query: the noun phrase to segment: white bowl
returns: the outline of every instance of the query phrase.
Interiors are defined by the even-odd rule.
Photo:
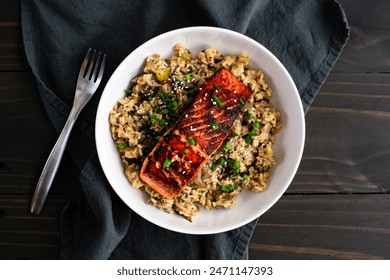
[[[161,227],[178,232],[194,234],[209,234],[222,232],[236,228],[248,223],[263,214],[279,199],[289,186],[298,168],[304,147],[305,131],[304,113],[299,95],[294,83],[288,72],[275,56],[259,43],[239,33],[224,29],[212,27],[190,27],[172,31],[158,36],[141,45],[125,58],[112,75],[103,92],[98,108],[96,120],[96,142],[99,159],[104,172],[111,186],[122,200],[134,211],[147,220]],[[260,193],[245,191],[240,193],[236,206],[231,209],[214,209],[209,211],[201,207],[201,213],[190,222],[176,214],[168,214],[146,203],[147,195],[143,192],[132,187],[124,173],[124,169],[115,145],[110,134],[109,119],[109,112],[117,101],[123,97],[124,91],[133,77],[142,72],[146,56],[158,53],[166,57],[173,54],[172,48],[177,43],[183,43],[194,55],[207,47],[217,48],[223,54],[238,54],[244,51],[251,57],[250,67],[256,69],[261,69],[265,74],[265,80],[273,89],[272,103],[281,112],[283,129],[277,134],[274,149],[277,163],[271,170],[271,177],[268,182],[268,188]]]

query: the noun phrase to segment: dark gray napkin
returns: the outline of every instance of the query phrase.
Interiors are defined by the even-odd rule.
[[[80,171],[80,181],[84,195],[80,200],[71,202],[63,211],[62,226],[61,258],[67,259],[243,259],[247,257],[248,243],[257,221],[225,233],[204,236],[181,234],[163,229],[144,220],[129,209],[115,194],[106,180],[97,158],[94,137],[94,121],[98,102],[105,83],[119,63],[134,49],[147,40],[164,32],[183,27],[204,25],[222,27],[243,33],[261,43],[276,55],[291,74],[300,94],[306,112],[338,57],[349,36],[349,29],[342,8],[334,0],[251,0],[241,1],[219,0],[158,1],[148,0],[118,0],[114,1],[94,0],[47,1],[43,0],[21,0],[23,36],[27,58],[37,82],[40,94],[49,117],[58,133],[62,129],[71,108],[80,63],[88,48],[92,47],[107,52],[107,66],[101,87],[79,117],[68,144],[68,149]]]

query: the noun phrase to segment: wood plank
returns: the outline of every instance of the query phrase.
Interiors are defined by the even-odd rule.
[[[2,131],[2,137],[0,137],[0,193],[33,193],[34,189],[46,160],[57,138],[56,134],[46,115],[31,73],[27,72],[0,72],[0,123]],[[66,151],[58,173],[54,182],[52,191],[56,193],[80,193],[80,188],[78,178],[78,170],[73,163],[68,153]]]
[[[351,30],[351,37],[340,58],[333,71],[342,72],[390,72],[390,56],[388,51],[390,48],[390,18],[387,16],[380,16],[381,14],[386,15],[390,13],[390,2],[385,0],[368,1],[362,0],[340,0],[339,2],[345,11]],[[20,1],[8,0],[3,0],[0,4],[0,70],[24,70],[28,69],[23,48],[20,21]]]
[[[356,195],[286,195],[261,217],[249,245],[250,259],[388,259],[390,255],[390,215],[387,210],[390,200],[390,195],[360,194]],[[1,199],[0,205],[7,205],[7,213],[0,215],[0,259],[58,259],[59,243],[59,223],[57,218],[65,201],[58,198],[48,202],[48,207],[42,217],[29,216],[22,209],[29,200],[26,196],[17,195]]]
[[[376,74],[332,73],[318,95],[306,116],[307,132],[305,147],[302,161],[297,174],[288,191],[290,193],[386,193],[390,191],[390,173],[383,170],[385,166],[390,166],[390,141],[385,140],[390,138],[390,97],[387,92],[390,87],[390,74]]]
[[[377,73],[390,71],[390,55],[388,50],[390,49],[390,17],[386,16],[390,13],[390,2],[385,0],[376,0],[372,1],[358,0],[338,0],[344,10],[349,24],[351,28],[350,34],[350,38],[334,70],[338,72],[368,72]]]
[[[67,198],[62,196],[56,196],[50,195],[41,216],[36,216],[29,213],[28,209],[31,199],[29,195],[6,195],[2,194],[0,197],[0,259],[58,259],[60,244],[60,223],[59,219],[61,211],[67,202]]]
[[[20,5],[20,1],[10,0],[2,0],[0,3],[0,70],[27,70],[28,66],[23,46],[22,33],[21,20]]]
[[[379,195],[371,194],[347,195],[285,195],[266,213],[261,217],[254,233],[249,247],[251,259],[390,259],[390,215],[388,206],[390,202],[390,195]]]

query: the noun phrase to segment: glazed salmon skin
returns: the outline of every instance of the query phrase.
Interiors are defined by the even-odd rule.
[[[226,68],[222,67],[200,88],[197,95],[192,103],[173,126],[162,136],[154,148],[144,161],[140,173],[140,178],[153,189],[167,198],[171,198],[179,194],[188,183],[192,180],[208,161],[210,157],[222,144],[232,128],[233,123],[242,107],[252,95],[252,91]]]

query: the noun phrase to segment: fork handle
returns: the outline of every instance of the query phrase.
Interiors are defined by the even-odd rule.
[[[45,202],[53,181],[58,169],[66,146],[70,133],[77,118],[82,108],[77,108],[73,107],[61,133],[48,158],[46,162],[36,187],[32,201],[30,211],[34,214],[39,214],[41,211]]]

